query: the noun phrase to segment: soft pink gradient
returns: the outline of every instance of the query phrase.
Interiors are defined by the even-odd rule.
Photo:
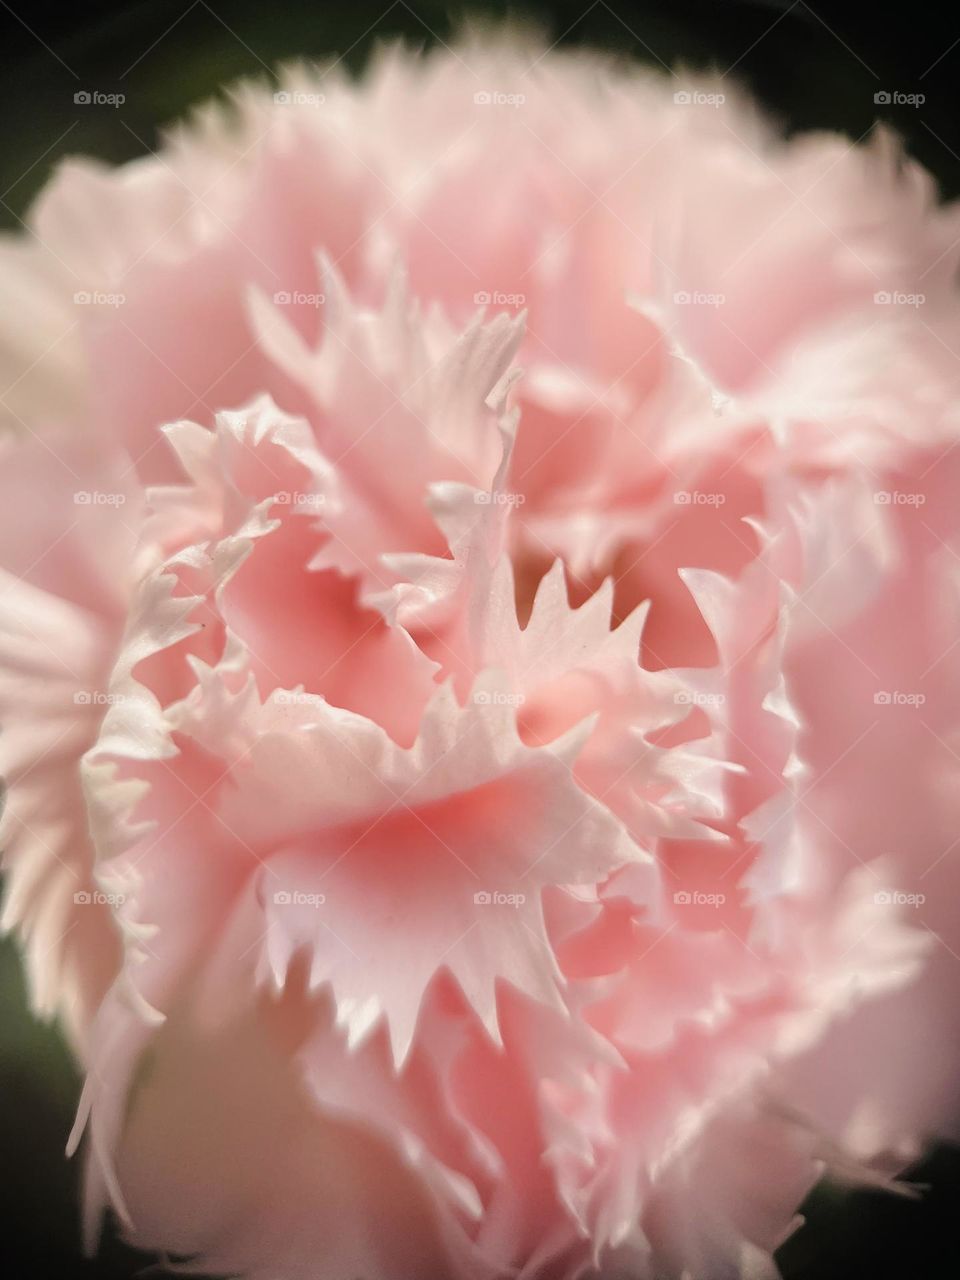
[[[929,1136],[951,1130],[960,1044],[956,847],[960,808],[958,295],[960,219],[885,133],[861,147],[827,134],[784,143],[724,79],[682,81],[490,38],[428,56],[383,52],[358,86],[337,71],[290,71],[281,98],[249,85],[171,134],[161,153],[114,171],[84,160],[63,166],[33,209],[30,234],[0,246],[3,285],[18,302],[0,342],[8,425],[0,528],[0,762],[7,780],[5,923],[22,936],[37,1011],[60,1015],[88,1076],[75,1137],[86,1136],[86,1235],[112,1206],[134,1244],[184,1257],[187,1270],[279,1280],[335,1280],[769,1276],[804,1195],[823,1173],[883,1184]]]

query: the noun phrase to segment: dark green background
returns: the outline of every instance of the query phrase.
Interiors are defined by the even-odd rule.
[[[0,175],[0,225],[15,228],[58,156],[84,151],[119,163],[156,145],[158,128],[223,82],[245,74],[262,74],[283,59],[345,53],[350,69],[360,71],[374,39],[399,35],[423,44],[452,39],[463,12],[442,3],[356,0],[341,4],[147,0],[125,5],[88,2],[67,8],[0,0],[0,21],[6,28],[0,54],[0,107],[3,135]],[[954,5],[813,4],[783,0],[663,0],[631,4],[585,0],[580,3],[472,5],[468,13],[533,15],[550,38],[625,51],[646,62],[732,69],[791,130],[830,126],[860,139],[879,116],[891,120],[950,197],[960,192],[960,10]],[[0,950],[0,1266],[6,1276],[116,1280],[132,1275],[148,1263],[109,1235],[99,1258],[91,1262],[79,1256],[77,1210],[78,1165],[62,1154],[79,1086],[56,1029],[38,1026],[28,1015],[15,950],[8,942]],[[922,1202],[820,1187],[805,1207],[810,1222],[780,1252],[787,1280],[892,1276],[902,1280],[949,1280],[960,1275],[960,1246],[955,1228],[960,1192],[960,1153],[942,1147],[913,1172],[931,1188]],[[123,108],[75,106],[72,96],[83,89],[125,93]],[[926,94],[921,108],[876,107],[873,94],[881,90]]]

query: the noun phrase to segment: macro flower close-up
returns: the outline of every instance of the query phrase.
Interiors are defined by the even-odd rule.
[[[56,1025],[79,1077],[68,1150],[81,1174],[76,1249],[96,1257],[106,1231],[174,1273],[270,1280],[775,1280],[811,1197],[828,1184],[893,1205],[925,1195],[910,1167],[957,1134],[960,1057],[960,370],[960,214],[894,129],[786,131],[735,73],[641,62],[509,24],[474,23],[434,42],[381,40],[356,75],[339,57],[291,62],[234,80],[165,130],[155,148],[120,164],[67,153],[1,242],[0,769],[4,781],[2,926],[16,940],[32,1014]],[[78,111],[111,97],[76,83]]]

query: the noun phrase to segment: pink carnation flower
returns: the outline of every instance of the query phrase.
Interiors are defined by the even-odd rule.
[[[290,71],[279,93],[247,85],[171,134],[160,153],[115,171],[81,160],[63,166],[31,213],[31,233],[0,248],[15,319],[3,333],[5,501],[0,512],[0,764],[7,779],[5,924],[21,934],[37,1010],[61,1016],[88,1076],[76,1132],[86,1144],[86,1228],[91,1243],[109,1206],[137,1245],[182,1257],[184,1269],[274,1280],[379,1279],[776,1276],[772,1255],[821,1173],[884,1182],[929,1134],[945,1131],[960,1048],[954,868],[957,820],[960,420],[955,391],[960,219],[884,133],[862,148],[830,135],[783,143],[725,81],[679,81],[489,39],[429,57],[385,52],[358,86],[336,72]]]

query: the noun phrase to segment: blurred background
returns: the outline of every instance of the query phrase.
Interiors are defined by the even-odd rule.
[[[464,9],[433,0],[352,0],[334,5],[296,0],[267,5],[261,0],[130,0],[124,4],[93,0],[63,8],[36,0],[0,0],[0,109],[4,135],[0,157],[0,225],[15,231],[58,157],[84,152],[118,163],[156,147],[159,128],[224,82],[246,75],[266,76],[282,60],[339,55],[353,72],[360,72],[376,40],[400,37],[424,45],[453,39],[465,15],[518,16],[539,23],[551,43],[590,45],[628,54],[647,64],[719,69],[746,84],[788,132],[813,128],[839,129],[856,141],[882,118],[902,133],[910,151],[935,174],[944,198],[960,195],[960,9],[955,5],[884,5],[795,0],[557,0],[553,3],[474,3]],[[28,1014],[16,948],[8,940],[0,945],[0,1265],[5,1276],[117,1280],[137,1274],[154,1261],[128,1249],[108,1230],[97,1259],[81,1258],[78,1225],[79,1164],[63,1156],[80,1086],[56,1027],[38,1025]],[[786,1280],[829,1280],[889,1276],[904,1280],[941,1280],[960,1275],[960,1242],[955,1227],[960,1190],[960,1152],[944,1145],[909,1172],[929,1190],[918,1200],[820,1186],[803,1207],[808,1223],[782,1248],[779,1259]],[[104,94],[124,94],[123,107],[75,103],[75,95],[94,88]]]

